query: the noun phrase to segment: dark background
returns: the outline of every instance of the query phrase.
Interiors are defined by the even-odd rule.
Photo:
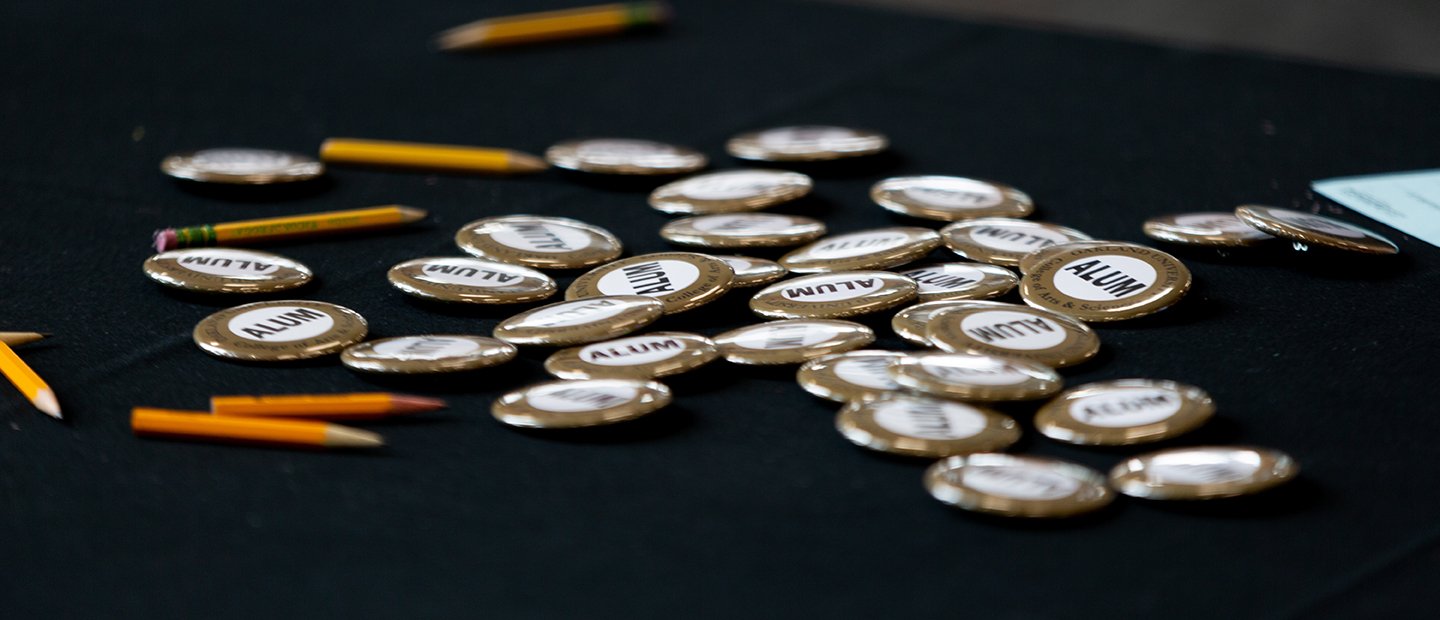
[[[755,616],[1244,617],[1433,616],[1440,565],[1436,398],[1438,250],[1357,215],[1315,203],[1307,183],[1334,176],[1440,166],[1440,82],[912,17],[809,3],[678,2],[678,23],[665,34],[465,56],[430,51],[433,33],[471,19],[538,8],[530,2],[318,3],[10,3],[0,8],[0,271],[0,329],[55,333],[20,352],[57,391],[70,423],[49,421],[6,386],[0,393],[0,613],[9,618],[189,617]],[[671,382],[679,401],[654,419],[586,434],[519,433],[490,419],[488,405],[501,392],[540,378],[545,351],[527,348],[511,366],[447,381],[376,383],[328,361],[292,368],[230,364],[202,354],[189,337],[195,322],[229,303],[168,294],[140,273],[153,228],[398,202],[432,210],[427,223],[391,234],[289,244],[275,250],[312,266],[321,278],[304,296],[349,306],[369,318],[373,337],[432,332],[484,333],[519,308],[457,309],[420,305],[387,286],[385,269],[414,256],[457,254],[450,237],[462,223],[491,214],[528,213],[577,217],[614,230],[634,254],[666,249],[642,188],[579,183],[556,172],[510,180],[334,169],[329,184],[303,195],[210,193],[170,182],[155,167],[169,151],[236,144],[313,152],[328,135],[507,146],[537,153],[557,140],[588,135],[652,138],[696,146],[730,169],[722,141],[740,130],[790,123],[854,124],[888,132],[895,155],[818,173],[815,197],[777,211],[819,215],[837,232],[906,222],[868,203],[868,185],[896,173],[958,174],[1009,181],[1039,201],[1039,216],[1113,240],[1144,241],[1139,225],[1148,215],[1258,203],[1324,211],[1392,235],[1404,252],[1392,261],[1283,252],[1182,253],[1197,282],[1180,306],[1149,319],[1098,327],[1106,349],[1097,362],[1066,372],[1072,383],[1135,376],[1182,380],[1207,388],[1221,406],[1209,428],[1176,444],[1248,442],[1287,450],[1305,467],[1301,480],[1263,497],[1195,506],[1122,500],[1093,518],[1039,525],[979,518],[939,505],[919,485],[925,463],[883,458],[848,444],[831,428],[835,405],[804,394],[788,369],[763,371],[720,363]],[[380,390],[447,395],[450,411],[376,425],[391,445],[379,454],[314,453],[139,440],[127,428],[132,405],[202,409],[209,394]],[[753,321],[738,295],[654,326],[712,334]],[[1065,447],[1032,434],[1016,449],[1108,468],[1132,452]],[[880,347],[902,347],[879,318]]]

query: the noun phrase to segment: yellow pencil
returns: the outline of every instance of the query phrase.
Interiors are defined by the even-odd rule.
[[[665,2],[653,1],[619,3],[485,19],[447,30],[437,36],[437,45],[441,50],[452,51],[507,46],[555,40],[614,34],[632,29],[662,25],[669,21],[671,13]]]
[[[435,410],[445,407],[445,402],[439,399],[386,393],[345,393],[339,394],[246,396],[215,396],[211,398],[211,414],[218,416],[282,417],[300,417],[312,419],[343,420],[370,419]]]
[[[33,332],[0,332],[0,342],[12,346],[17,346],[44,339],[48,334],[37,333]]]
[[[5,343],[0,343],[0,370],[31,402],[39,410],[57,419],[62,419],[61,411],[53,390]]]
[[[213,416],[204,412],[182,411],[137,407],[132,410],[132,429],[135,434],[143,436],[158,436],[207,441],[317,447],[356,448],[369,448],[383,446],[383,438],[375,433],[317,421]]]
[[[425,210],[397,205],[361,209],[316,213],[160,230],[154,234],[154,245],[157,250],[163,252],[173,248],[205,245],[236,245],[326,234],[393,227],[417,221],[427,216]]]
[[[514,150],[455,145],[415,143],[347,138],[329,138],[321,145],[320,154],[322,160],[329,164],[348,164],[394,168],[475,173],[530,173],[548,169],[548,164],[539,157]]]

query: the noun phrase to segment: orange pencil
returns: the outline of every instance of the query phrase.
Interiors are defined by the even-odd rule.
[[[132,410],[132,430],[136,435],[166,437],[207,441],[313,447],[352,448],[369,448],[383,446],[383,438],[377,433],[316,421],[214,416],[203,412],[182,411],[137,407]]]
[[[295,417],[331,420],[360,420],[430,411],[446,407],[445,401],[439,399],[388,393],[345,393],[316,395],[216,396],[211,398],[211,414],[218,416]]]
[[[0,370],[31,402],[39,410],[57,419],[62,419],[60,407],[53,391],[7,344],[0,342]]]

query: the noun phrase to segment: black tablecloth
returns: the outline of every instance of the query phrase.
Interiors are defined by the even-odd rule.
[[[1440,166],[1440,81],[933,20],[817,4],[720,0],[678,3],[678,23],[664,34],[471,55],[439,55],[427,43],[434,32],[475,18],[538,9],[530,2],[11,3],[0,8],[0,185],[1,329],[53,332],[21,353],[56,389],[71,421],[60,425],[35,412],[7,385],[0,392],[0,616],[62,618],[701,616],[1226,617],[1422,615],[1438,602],[1436,399],[1438,249],[1327,204],[1321,210],[1393,235],[1404,251],[1398,260],[1349,260],[1278,253],[1183,253],[1197,284],[1180,306],[1148,320],[1101,326],[1101,360],[1067,373],[1070,383],[1133,376],[1176,379],[1206,387],[1221,405],[1216,422],[1178,443],[1253,443],[1290,451],[1305,467],[1297,483],[1250,501],[1178,506],[1125,499],[1093,518],[1039,525],[978,518],[940,505],[919,486],[925,462],[883,458],[845,442],[832,428],[835,406],[800,391],[790,371],[717,365],[673,382],[679,400],[657,419],[579,436],[521,433],[494,422],[487,406],[502,391],[540,378],[545,351],[526,349],[512,366],[452,381],[401,383],[366,380],[330,361],[293,368],[239,365],[207,357],[190,340],[194,323],[229,302],[174,296],[140,273],[154,228],[399,202],[431,210],[427,223],[398,233],[288,244],[277,250],[312,266],[321,278],[305,295],[363,312],[375,337],[430,332],[486,333],[515,308],[445,309],[412,302],[385,282],[387,267],[414,256],[458,254],[450,238],[462,223],[491,214],[530,213],[578,217],[616,231],[632,254],[667,249],[655,232],[667,217],[646,207],[643,188],[581,183],[557,173],[508,179],[336,170],[320,191],[254,195],[195,191],[164,178],[155,166],[171,151],[235,144],[313,152],[327,135],[507,146],[533,152],[575,136],[641,137],[694,145],[732,169],[722,141],[740,130],[799,122],[875,127],[893,138],[895,156],[817,174],[815,197],[777,210],[821,216],[837,232],[903,222],[868,202],[868,185],[894,173],[957,174],[1008,181],[1037,197],[1040,217],[1108,238],[1143,242],[1139,224],[1147,215],[1257,203],[1312,209],[1311,179]],[[449,411],[378,425],[391,446],[378,454],[313,453],[140,440],[128,431],[130,406],[202,408],[210,394],[378,390],[446,395]],[[711,308],[664,319],[657,327],[715,333],[753,321],[739,294]],[[1016,449],[1107,468],[1134,451],[1067,448],[1032,434]],[[904,347],[880,319],[881,347]]]

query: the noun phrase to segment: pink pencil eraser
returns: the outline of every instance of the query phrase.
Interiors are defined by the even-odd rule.
[[[156,230],[153,238],[154,246],[158,252],[164,252],[171,248],[176,246],[178,240],[174,229]]]

